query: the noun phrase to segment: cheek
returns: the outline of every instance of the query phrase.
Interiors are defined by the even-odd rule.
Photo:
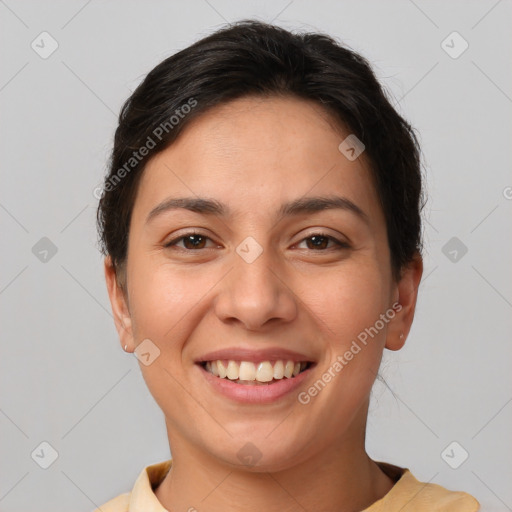
[[[214,272],[204,273],[187,271],[165,263],[152,264],[151,258],[146,258],[143,264],[137,265],[133,257],[129,288],[132,323],[136,344],[146,339],[150,340],[158,347],[159,355],[150,365],[139,364],[142,375],[151,394],[168,418],[176,418],[186,407],[189,419],[195,417],[196,412],[200,415],[190,403],[190,396],[185,390],[183,384],[187,380],[189,368],[182,365],[184,349],[194,330],[200,323],[208,303],[208,292],[215,285]]]
[[[152,264],[151,260],[146,260],[143,265],[133,265],[130,276],[131,280],[129,288],[132,321],[136,342],[145,338],[150,338],[167,350],[180,348],[180,342],[194,324],[199,321],[198,317],[208,299],[208,291],[214,287],[216,274],[212,272],[196,272],[179,268],[174,265],[164,263]]]
[[[326,276],[310,276],[308,286],[303,288],[302,295],[305,304],[317,320],[316,324],[321,329],[325,350],[324,357],[320,364],[319,378],[300,394],[300,404],[306,404],[323,423],[325,429],[335,438],[340,429],[348,427],[367,399],[376,378],[381,359],[386,333],[385,327],[377,332],[371,330],[387,307],[388,283],[379,266],[374,264],[362,265],[347,265]]]
[[[377,375],[381,360],[386,336],[386,324],[382,324],[381,315],[387,310],[388,282],[379,265],[368,262],[368,264],[348,264],[321,278],[311,278],[311,284],[317,284],[304,289],[304,300],[315,316],[322,321],[317,322],[321,328],[324,339],[325,353],[321,365],[323,374],[322,381],[328,382],[329,391],[317,402],[320,409],[331,410],[334,405],[340,413],[334,415],[338,420],[349,411],[356,410],[369,393]]]
[[[377,265],[372,264],[364,265],[352,265],[347,263],[336,270],[322,275],[311,276],[303,289],[301,297],[321,323],[330,342],[341,349],[363,331],[373,325],[387,307],[388,285],[382,274],[382,269]]]

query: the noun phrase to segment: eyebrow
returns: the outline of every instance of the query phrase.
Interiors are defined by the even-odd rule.
[[[369,217],[360,207],[346,197],[336,196],[331,196],[325,197],[320,196],[316,197],[306,197],[297,199],[283,204],[277,212],[278,221],[284,217],[335,209],[345,210],[355,214],[366,223],[369,224]],[[194,212],[206,215],[213,215],[221,217],[226,217],[230,215],[231,211],[228,206],[214,199],[194,197],[185,197],[181,198],[170,198],[165,200],[150,211],[146,220],[146,224],[154,218],[165,212],[180,209],[185,209]]]

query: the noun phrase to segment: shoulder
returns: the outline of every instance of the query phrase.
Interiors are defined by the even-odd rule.
[[[438,484],[418,482],[415,478],[416,485],[410,487],[414,490],[415,494],[411,498],[411,505],[410,510],[434,510],[438,512],[477,512],[480,508],[479,502],[471,495],[465,492],[449,490]],[[405,507],[404,512],[410,509]]]
[[[395,510],[400,510],[404,512],[476,512],[480,510],[480,504],[475,498],[466,492],[450,490],[442,486],[437,484],[418,481],[408,469],[395,467],[397,470],[401,470],[402,473],[391,490],[380,500],[372,505],[367,512],[385,512]]]
[[[130,497],[130,493],[124,493],[110,500],[92,512],[128,512],[129,508]]]

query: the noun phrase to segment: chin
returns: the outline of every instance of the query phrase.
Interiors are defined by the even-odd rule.
[[[220,453],[213,454],[233,469],[255,473],[272,472],[279,472],[290,468],[298,464],[306,458],[303,446],[289,437],[285,438],[280,438],[277,436],[271,441],[266,433],[260,437],[253,434],[245,437],[244,441],[237,439],[242,439],[241,437],[235,438],[230,446],[226,446],[224,450]],[[214,451],[218,452],[218,446]],[[236,448],[233,453],[234,445]]]

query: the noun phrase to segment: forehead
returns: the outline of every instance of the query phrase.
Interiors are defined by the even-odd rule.
[[[230,211],[245,215],[275,211],[283,203],[300,197],[336,194],[349,198],[378,223],[383,221],[368,163],[364,153],[354,161],[349,160],[337,148],[350,133],[316,103],[294,98],[262,98],[246,97],[212,108],[195,119],[188,125],[175,142],[148,162],[140,183],[133,215],[148,213],[157,204],[170,196],[177,197],[187,196],[212,197],[230,206]]]

